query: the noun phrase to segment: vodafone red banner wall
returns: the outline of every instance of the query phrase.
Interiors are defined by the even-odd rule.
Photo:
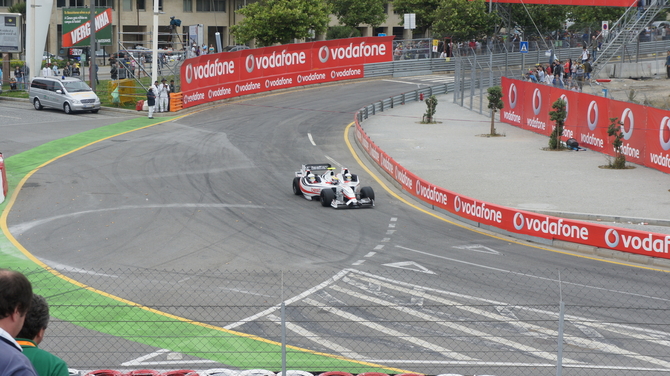
[[[644,165],[653,168],[654,168],[670,174],[670,112],[652,108],[647,108],[647,125],[645,141],[645,150]]]
[[[358,78],[364,78],[364,64],[392,61],[392,36],[342,39],[327,41],[293,44],[204,55],[186,60],[181,67],[183,106],[185,108],[213,101],[244,95],[297,86]]]
[[[493,0],[494,2],[501,3],[512,3],[535,4],[562,5],[589,6],[604,6],[627,7],[637,3],[637,0]]]
[[[476,200],[436,186],[418,177],[397,163],[374,143],[365,133],[358,119],[355,118],[355,136],[358,142],[371,158],[407,192],[432,206],[440,208],[462,218],[510,232],[543,239],[558,240],[661,258],[670,258],[670,235],[626,229],[543,215],[531,212],[509,208]]]
[[[552,106],[558,99],[562,99],[566,105],[566,111],[567,115],[565,121],[563,135],[561,136],[561,140],[565,141],[571,138],[575,138],[578,115],[577,107],[578,99],[578,93],[573,91],[556,88],[552,88],[549,100],[549,102]],[[555,127],[555,123],[550,121],[552,132]]]
[[[610,110],[609,118],[616,118],[621,122],[622,146],[622,152],[625,156],[627,161],[641,165],[645,165],[645,154],[646,134],[648,126],[647,118],[648,114],[647,107],[636,104],[617,101],[610,101],[609,111]],[[612,146],[607,154],[613,155],[616,154]]]

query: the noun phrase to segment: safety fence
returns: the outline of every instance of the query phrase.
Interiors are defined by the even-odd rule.
[[[656,375],[670,373],[670,330],[670,280],[665,273],[647,270],[615,269],[579,270],[538,269],[512,272],[499,268],[462,268],[456,261],[450,265],[411,270],[402,269],[402,263],[378,271],[342,270],[312,272],[298,271],[221,271],[135,270],[23,269],[38,294],[45,296],[50,305],[52,319],[41,347],[65,359],[70,368],[81,370],[113,369],[127,374],[130,370],[227,370],[226,376],[235,371],[261,369],[275,373],[285,370],[300,370],[316,374],[331,371],[355,373],[378,372],[387,374],[534,375],[544,374],[605,375],[615,372],[630,375]],[[493,263],[503,253],[482,245],[473,245],[468,248],[451,247],[454,259],[473,251],[486,253]]]

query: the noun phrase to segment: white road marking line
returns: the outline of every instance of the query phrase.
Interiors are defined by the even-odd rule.
[[[501,253],[497,251],[485,246],[477,244],[473,244],[475,245],[452,246],[453,248],[460,249],[469,250],[477,252],[488,253],[498,255]]]
[[[381,81],[391,82],[407,84],[420,86],[421,85],[428,85],[426,84],[421,84],[414,82],[403,81],[397,80],[393,80],[385,79]]]
[[[376,253],[377,252],[372,252],[372,251],[368,253],[363,257],[371,257],[375,255]]]
[[[510,325],[526,329],[522,334],[543,339],[552,338],[557,338],[558,332],[554,330],[535,325],[522,322],[510,322],[503,316],[491,312],[476,308],[466,306],[459,302],[430,295],[424,292],[402,287],[389,283],[382,282],[376,278],[360,276],[355,277],[367,282],[371,282],[387,288],[396,290],[402,292],[414,294],[433,301],[443,304],[456,307],[472,314],[481,315],[490,319],[500,321]],[[662,366],[666,368],[670,368],[670,362],[646,356],[623,349],[605,342],[577,337],[570,335],[564,335],[564,340],[566,344],[583,347],[591,349],[629,357],[639,361],[646,361],[650,363]],[[566,316],[566,320],[581,322],[591,321],[586,319],[573,316]],[[550,317],[554,317],[558,314],[554,312],[545,312],[544,314]],[[602,325],[608,328],[608,324],[603,323]],[[523,307],[516,307],[522,310]],[[465,294],[460,296],[467,297]],[[532,310],[534,311],[543,312],[538,310]]]
[[[392,217],[391,220],[393,222],[397,221],[397,218],[396,217]]]
[[[338,162],[329,156],[327,155],[325,155],[326,158],[335,165],[339,167],[340,168],[342,168],[342,165]]]
[[[416,250],[397,245],[395,246],[398,248],[426,255],[451,261],[465,264],[493,270],[497,271],[510,273],[512,271],[491,267],[479,264],[472,263],[459,260],[438,255],[433,254],[426,252]]]
[[[283,302],[287,305],[300,300],[326,287],[330,284],[335,282],[354,270],[355,269],[346,269],[339,272],[327,280],[303,292]],[[275,311],[280,309],[281,305],[280,303],[263,311],[243,319],[237,322],[224,326],[224,329],[232,329],[255,320],[260,317],[266,316]]]
[[[135,367],[145,365],[164,365],[187,364],[208,364],[217,363],[216,361],[203,359],[177,360],[153,361],[146,361],[166,353],[168,358],[173,351],[166,349],[162,349],[154,352],[129,361],[121,364],[121,366],[126,367]]]
[[[314,141],[311,133],[308,133],[308,138],[312,145],[315,146],[316,146],[316,143]]]
[[[420,272],[428,274],[436,274],[436,273],[422,266],[415,262],[411,261],[407,261],[403,262],[399,262],[393,263],[383,264],[383,266],[387,266],[397,268]]]
[[[378,250],[379,250],[383,249],[384,245],[378,245],[373,249]]]
[[[351,265],[355,265],[354,266],[363,264],[366,261],[364,260],[359,260],[355,262]]]
[[[396,224],[395,223],[391,223],[387,226],[390,228],[395,228],[396,226]]]
[[[380,241],[383,242],[389,242],[390,240],[390,238],[384,238]],[[392,231],[396,231],[394,230],[389,230]]]
[[[367,360],[364,356],[328,340],[296,324],[290,322],[286,322],[286,329],[287,329],[303,337],[319,344],[331,350],[336,352],[342,356],[358,360]],[[272,314],[267,316],[272,321],[281,326],[281,318]]]
[[[447,357],[460,360],[475,360],[475,359],[450,350],[417,338],[410,336],[406,334],[369,321],[369,320],[360,317],[333,307],[326,305],[311,299],[307,298],[302,301],[308,304],[321,308],[326,311],[359,324],[393,337],[399,340],[403,340],[436,352],[438,352]]]
[[[393,233],[397,230],[387,230],[386,234],[388,235],[395,234]]]
[[[469,335],[476,336],[484,340],[498,343],[504,346],[514,348],[520,351],[525,352],[532,356],[537,356],[549,361],[557,361],[556,354],[547,352],[516,342],[508,340],[504,338],[491,336],[492,335],[463,325],[445,321],[436,316],[430,315],[405,306],[400,306],[388,301],[356,292],[333,284],[329,288],[349,295],[359,299],[368,301],[385,307],[389,307],[409,315],[455,330],[465,333]],[[563,357],[563,363],[582,363]],[[365,285],[358,284],[357,288],[365,289]]]

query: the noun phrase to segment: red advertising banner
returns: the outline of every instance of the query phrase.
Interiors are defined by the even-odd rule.
[[[526,92],[524,96],[523,110],[524,116],[521,117],[524,119],[523,128],[531,131],[549,136],[553,128],[554,123],[549,121],[549,112],[552,111],[550,99],[552,87],[545,85],[526,85]]]
[[[575,138],[582,147],[608,154],[610,154],[611,149],[609,146],[607,130],[609,125],[609,106],[610,100],[606,98],[587,94],[579,93],[577,107],[577,123],[575,129]]]
[[[504,107],[501,111],[500,116],[501,121],[517,126],[521,127],[525,122],[523,110],[524,97],[526,82],[517,80],[512,80],[502,76],[501,81]]]
[[[610,113],[609,118],[616,118],[621,122],[622,145],[621,149],[627,161],[642,165],[644,164],[644,158],[646,138],[647,118],[647,108],[638,104],[616,101],[610,101],[609,108]],[[609,137],[610,150],[609,154],[614,156],[615,152],[611,144],[615,137]]]
[[[535,4],[560,5],[589,6],[601,6],[624,7],[628,7],[632,5],[637,3],[637,0],[493,0],[494,2],[499,3],[512,3]]]
[[[374,37],[354,38],[285,45],[246,50],[235,52],[204,55],[186,60],[181,68],[184,108],[213,101],[242,95],[310,84],[360,78],[364,77],[364,64],[392,61],[392,36],[388,37]]]
[[[644,165],[662,171],[666,173],[670,173],[670,112],[652,108],[647,108],[647,125],[645,141],[645,154]]]

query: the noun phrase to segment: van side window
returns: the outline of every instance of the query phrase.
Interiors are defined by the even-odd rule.
[[[32,81],[31,87],[38,89],[47,89],[47,85],[45,81],[37,79],[36,79]]]

